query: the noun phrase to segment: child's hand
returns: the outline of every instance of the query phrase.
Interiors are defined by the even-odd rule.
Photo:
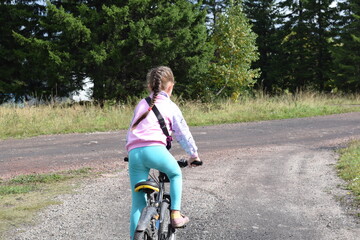
[[[201,166],[203,163],[200,159],[199,157],[194,157],[196,158],[190,158],[189,161],[188,160],[190,166],[193,167]]]

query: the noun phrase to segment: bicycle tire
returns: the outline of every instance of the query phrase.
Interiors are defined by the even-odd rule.
[[[152,238],[151,235],[150,230],[148,228],[144,231],[140,231],[136,232],[135,231],[134,240],[156,240]]]
[[[163,201],[160,206],[160,215],[159,234],[159,240],[175,240],[175,234],[172,227],[171,228],[170,213],[170,203],[167,201]]]

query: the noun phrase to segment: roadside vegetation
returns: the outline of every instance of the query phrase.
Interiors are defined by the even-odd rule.
[[[347,148],[340,150],[340,158],[337,165],[338,171],[339,176],[344,179],[347,183],[347,189],[352,191],[356,199],[357,206],[360,207],[360,141],[355,141]],[[357,216],[360,217],[360,211]]]
[[[213,101],[208,103],[183,101],[181,98],[173,98],[175,102],[179,104],[187,121],[190,126],[198,126],[229,123],[305,117],[324,115],[356,111],[360,111],[360,95],[354,95],[341,96],[335,95],[327,95],[307,92],[295,95],[289,94],[271,97],[267,95],[257,94],[257,96],[240,98],[236,102],[230,99]],[[134,105],[139,99],[132,99],[133,104],[112,104],[109,102],[102,108],[94,104],[83,105],[75,104],[70,105],[62,104],[57,104],[19,107],[13,106],[0,106],[0,139],[19,138],[23,138],[47,134],[82,133],[86,132],[107,131],[111,131],[123,129],[127,129],[132,118]]]
[[[62,194],[69,193],[78,185],[80,179],[96,175],[96,173],[93,173],[89,167],[77,170],[72,170],[64,172],[44,174],[40,174],[20,175],[11,179],[3,180],[0,179],[0,239],[3,239],[6,231],[11,227],[15,227],[21,224],[27,223],[31,223],[34,214],[39,210],[50,205],[58,204],[62,203],[58,200],[55,200],[55,196]]]

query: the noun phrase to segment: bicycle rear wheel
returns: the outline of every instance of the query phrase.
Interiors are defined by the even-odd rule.
[[[134,240],[158,240],[157,220],[159,217],[157,213],[157,209],[155,207],[151,206],[146,206],[142,211],[139,221],[134,234]]]
[[[150,230],[148,228],[144,231],[135,232],[134,239],[135,240],[157,240],[153,238]]]
[[[172,228],[170,218],[170,203],[166,200],[162,202],[160,206],[160,215],[159,234],[159,240],[175,240],[175,230]]]

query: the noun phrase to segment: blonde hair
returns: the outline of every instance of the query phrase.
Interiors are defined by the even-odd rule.
[[[172,70],[168,67],[164,66],[160,66],[150,70],[147,74],[147,81],[148,85],[153,93],[153,94],[150,105],[148,111],[144,112],[135,122],[132,126],[132,129],[136,128],[139,123],[144,119],[146,118],[148,114],[152,109],[152,108],[155,104],[156,98],[160,92],[164,90],[168,87],[169,83],[175,83],[174,78],[174,76]]]

